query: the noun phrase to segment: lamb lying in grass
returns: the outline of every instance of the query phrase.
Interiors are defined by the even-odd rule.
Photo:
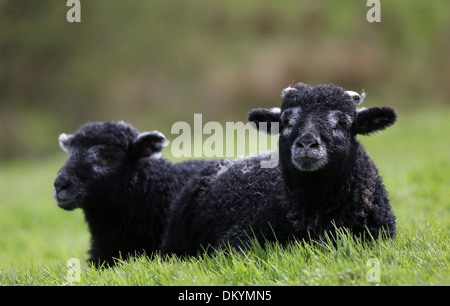
[[[394,123],[396,119],[395,110],[386,107],[356,108],[362,99],[360,95],[332,85],[311,86],[300,83],[283,90],[281,109],[254,109],[249,114],[249,121],[255,122],[258,127],[266,126],[268,131],[272,130],[271,126],[274,122],[279,124],[279,165],[273,168],[261,168],[261,161],[268,159],[265,155],[228,161],[206,167],[201,176],[193,180],[174,201],[162,249],[163,254],[195,255],[210,246],[215,248],[227,245],[238,248],[243,247],[249,239],[254,237],[260,242],[275,240],[283,244],[292,239],[322,239],[326,233],[333,235],[336,229],[343,227],[358,236],[370,235],[377,239],[383,231],[390,237],[395,236],[395,217],[391,209],[387,193],[375,165],[355,136],[359,134],[366,135],[380,131]]]
[[[190,161],[174,164],[161,157],[161,150],[169,143],[163,134],[157,131],[140,133],[130,125],[120,122],[105,122],[84,124],[74,135],[60,134],[59,139],[61,148],[69,154],[54,183],[54,197],[59,207],[69,211],[79,207],[83,210],[91,235],[91,245],[89,261],[97,267],[103,264],[114,265],[114,258],[123,258],[144,252],[149,256],[160,249],[163,233],[168,220],[169,204],[176,193],[180,191],[190,178],[198,174],[205,165],[214,162],[204,161]]]

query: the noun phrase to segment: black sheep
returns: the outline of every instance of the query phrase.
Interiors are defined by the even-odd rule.
[[[195,255],[209,246],[216,248],[229,244],[233,247],[243,247],[248,239],[254,237],[262,243],[266,240],[278,241],[283,244],[292,239],[322,239],[326,233],[333,234],[336,228],[345,227],[356,235],[366,235],[367,231],[376,239],[382,230],[392,237],[395,233],[395,218],[390,206],[388,196],[376,167],[356,137],[357,133],[365,135],[382,130],[395,122],[396,114],[392,108],[355,108],[363,100],[359,94],[331,85],[310,86],[300,83],[283,90],[281,108],[252,110],[249,114],[249,121],[254,122],[258,128],[274,131],[274,123],[279,125],[279,164],[272,168],[261,168],[261,161],[268,159],[262,155],[227,162],[207,168],[200,178],[194,179],[174,202],[162,250],[164,254],[184,254]]]
[[[106,122],[102,123],[86,123],[73,135],[60,134],[59,141],[61,148],[69,154],[54,183],[54,197],[59,207],[69,211],[79,207],[83,210],[91,235],[90,261],[97,267],[103,264],[114,265],[114,258],[123,258],[144,252],[149,256],[160,249],[163,232],[167,224],[169,204],[173,197],[191,177],[200,171],[207,161],[190,161],[174,164],[160,157],[161,151],[168,143],[164,135],[157,131],[141,133],[131,126],[122,122]]]

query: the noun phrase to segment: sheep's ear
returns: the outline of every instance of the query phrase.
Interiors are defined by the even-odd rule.
[[[281,112],[280,108],[275,108],[267,109],[260,108],[251,110],[248,114],[248,121],[256,124],[256,128],[261,131],[265,132],[269,134],[279,134],[279,128],[278,130],[280,120],[280,116]],[[272,123],[277,123],[276,125]]]
[[[166,138],[161,132],[157,131],[153,131],[151,132],[147,132],[141,133],[133,143],[134,149],[137,154],[138,158],[152,157],[157,158],[161,157],[161,152],[163,148],[167,146],[169,142]]]
[[[396,113],[394,109],[389,107],[376,107],[372,108],[362,108],[357,111],[357,117],[355,121],[355,130],[356,134],[368,135],[372,133],[379,132],[386,128],[395,123],[397,117]]]
[[[360,94],[354,91],[346,91],[347,94],[350,95],[350,96],[355,104],[356,105],[358,105],[362,103],[366,96],[366,93],[364,91]]]
[[[73,136],[73,135],[62,133],[61,135],[60,133],[58,140],[59,140],[59,144],[61,148],[64,152],[69,153],[70,145],[70,141],[72,140]]]

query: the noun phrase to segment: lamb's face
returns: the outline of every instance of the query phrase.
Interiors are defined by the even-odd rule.
[[[381,108],[357,109],[356,105],[361,103],[364,96],[332,85],[325,85],[311,86],[300,83],[283,90],[282,94],[283,98],[281,108],[265,109],[254,109],[249,114],[249,121],[256,123],[259,129],[261,121],[267,123],[267,132],[274,132],[273,123],[278,123],[280,135],[279,144],[279,151],[280,161],[284,168],[290,171],[311,172],[318,171],[330,166],[345,163],[351,152],[357,144],[356,139],[357,134],[367,135],[381,130],[394,123],[396,119],[395,111],[391,108]]]
[[[68,153],[67,160],[55,179],[54,185],[55,189],[53,195],[58,205],[68,211],[79,207],[85,208],[111,201],[123,187],[127,180],[128,173],[137,159],[153,156],[159,156],[161,150],[167,143],[165,137],[157,131],[139,134],[134,128],[123,123],[105,122],[107,123],[89,123],[80,128],[78,132],[73,135],[60,134],[59,139],[61,148]]]
[[[350,149],[351,140],[354,136],[352,128],[356,112],[353,98],[341,88],[324,86],[299,92],[296,88],[287,88],[284,92],[284,98],[280,114],[280,133],[279,148],[282,153],[285,163],[290,163],[293,168],[302,171],[316,171],[326,167],[329,163],[338,162],[347,156]]]
[[[62,208],[70,210],[79,207],[85,207],[87,202],[92,202],[97,197],[104,197],[105,188],[108,184],[112,189],[111,182],[115,183],[115,178],[119,178],[120,170],[126,166],[126,152],[122,149],[117,147],[104,144],[96,144],[89,147],[74,147],[70,150],[66,162],[61,170],[60,170],[54,183],[55,189],[53,195],[58,205]]]

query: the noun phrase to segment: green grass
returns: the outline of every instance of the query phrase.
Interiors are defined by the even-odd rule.
[[[395,240],[363,243],[342,232],[338,243],[304,244],[294,243],[283,248],[276,244],[268,244],[265,250],[255,243],[247,252],[230,251],[232,255],[226,255],[222,252],[200,258],[162,260],[158,258],[151,260],[145,257],[123,262],[113,269],[95,270],[86,265],[86,252],[89,246],[89,235],[81,211],[67,212],[58,208],[51,197],[53,180],[64,159],[63,153],[50,160],[35,162],[14,162],[0,165],[0,285],[69,285],[67,277],[70,268],[65,265],[69,258],[79,258],[81,262],[81,278],[75,285],[378,285],[450,285],[450,194],[448,183],[450,171],[450,120],[450,109],[437,111],[427,110],[400,114],[398,123],[378,136],[360,138],[378,166],[390,195],[393,208],[397,218],[398,235]],[[373,258],[379,262],[380,282],[370,282],[368,278],[375,267],[369,263]]]

